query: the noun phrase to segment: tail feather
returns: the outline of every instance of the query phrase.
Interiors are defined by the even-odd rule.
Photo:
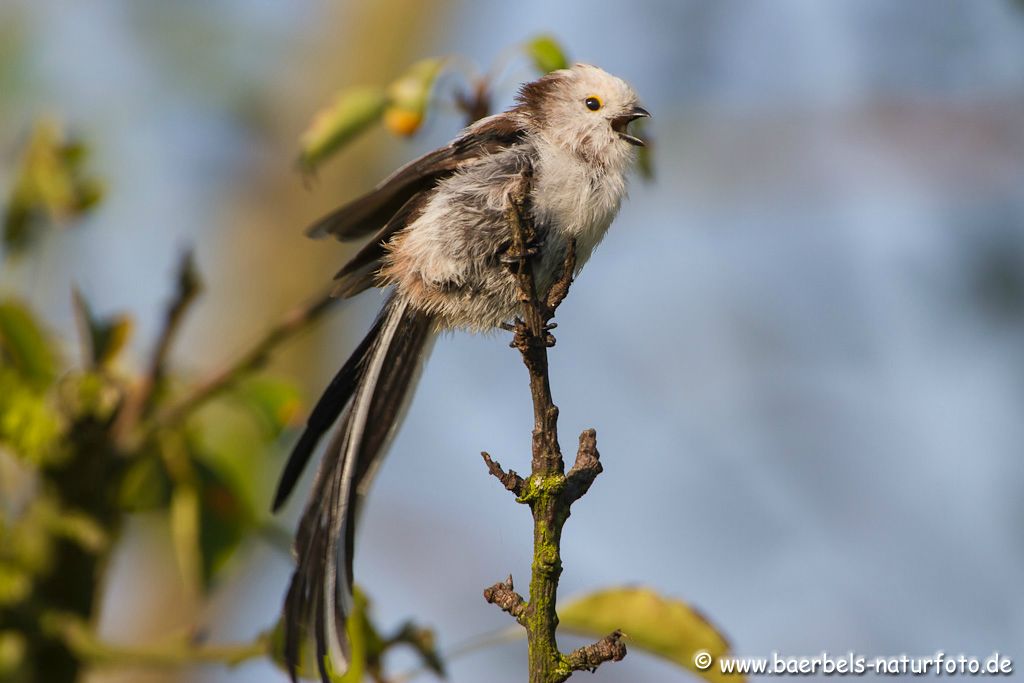
[[[384,315],[380,315],[367,335],[332,380],[313,409],[307,421],[306,427],[289,457],[278,484],[271,510],[276,512],[283,506],[321,438],[337,419],[353,395],[360,377],[363,362],[377,338],[384,321]]]
[[[431,320],[426,315],[409,309],[406,303],[391,297],[364,343],[349,362],[355,369],[343,377],[344,369],[337,374],[346,390],[339,389],[330,400],[320,399],[326,407],[318,420],[341,414],[341,423],[324,456],[310,500],[299,526],[295,548],[299,560],[285,602],[285,661],[293,676],[298,663],[299,644],[312,626],[321,678],[327,683],[327,658],[336,674],[346,669],[349,653],[344,624],[352,608],[352,551],[355,522],[361,497],[399,421],[401,410],[409,398],[430,337]],[[311,417],[307,431],[314,440],[327,429]],[[302,454],[298,469],[310,455]],[[338,397],[345,397],[341,407],[337,406]]]

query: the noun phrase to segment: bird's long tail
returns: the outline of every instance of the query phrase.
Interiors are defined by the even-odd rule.
[[[345,626],[352,607],[354,525],[359,502],[401,418],[401,414],[410,396],[431,339],[431,319],[393,295],[383,308],[371,331],[332,381],[310,416],[306,429],[295,448],[282,475],[274,505],[275,509],[283,503],[321,436],[340,415],[340,424],[324,455],[294,543],[297,563],[284,603],[284,656],[293,681],[297,679],[300,645],[312,631],[316,642],[316,660],[323,683],[329,682],[327,658],[335,675],[346,671],[349,654]]]

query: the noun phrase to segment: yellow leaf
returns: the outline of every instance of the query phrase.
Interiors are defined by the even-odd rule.
[[[387,89],[388,105],[385,115],[385,123],[392,132],[407,136],[416,132],[424,120],[432,87],[445,62],[443,58],[427,58],[414,63],[405,73],[391,84]]]
[[[640,649],[673,662],[694,672],[708,681],[719,682],[730,681],[739,682],[744,679],[737,675],[723,676],[717,666],[718,658],[729,653],[729,645],[724,636],[697,611],[682,601],[662,596],[652,589],[639,587],[625,587],[601,590],[572,599],[558,609],[560,628],[588,637],[600,638],[617,629],[621,629],[625,635],[627,646]],[[695,656],[705,651],[712,656],[712,665],[702,671],[695,664]]]
[[[419,112],[394,108],[389,108],[385,113],[384,119],[386,127],[393,133],[404,136],[409,136],[415,133],[418,129],[423,121],[423,115]]]

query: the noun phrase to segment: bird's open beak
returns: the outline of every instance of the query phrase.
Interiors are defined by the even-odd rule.
[[[624,140],[633,145],[642,147],[646,144],[643,140],[628,133],[627,128],[629,123],[640,118],[649,118],[651,115],[647,110],[639,106],[635,106],[626,114],[616,117],[611,120],[611,128]]]

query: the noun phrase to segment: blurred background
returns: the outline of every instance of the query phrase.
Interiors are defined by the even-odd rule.
[[[91,165],[107,186],[105,202],[80,225],[48,234],[32,258],[2,261],[0,291],[31,303],[74,356],[73,284],[103,313],[131,312],[137,323],[124,365],[138,369],[154,341],[180,253],[193,246],[206,287],[170,360],[195,378],[230,360],[285,311],[319,291],[344,261],[349,246],[307,240],[301,230],[322,213],[373,185],[396,165],[448,140],[462,124],[455,107],[441,102],[411,141],[375,131],[345,150],[307,184],[294,167],[297,139],[315,110],[343,85],[387,82],[420,56],[457,54],[486,68],[531,34],[550,31],[577,58],[629,79],[653,115],[655,180],[634,183],[619,218],[561,310],[551,373],[566,452],[582,428],[596,427],[606,473],[575,509],[564,536],[562,595],[625,582],[649,585],[701,608],[743,655],[843,653],[929,655],[935,652],[1024,656],[1024,496],[1024,7],[1010,0],[777,0],[771,3],[698,0],[522,2],[217,2],[6,0],[0,10],[0,188],[8,192],[18,151],[34,119],[56,115],[94,146]],[[479,593],[510,571],[525,584],[529,569],[530,516],[487,476],[477,454],[484,449],[519,472],[528,470],[531,411],[522,363],[500,335],[446,337],[437,344],[403,429],[383,466],[362,519],[355,571],[384,625],[411,617],[436,627],[442,649],[509,624]],[[258,538],[240,548],[209,600],[198,600],[180,586],[166,519],[138,514],[115,553],[103,601],[101,634],[114,642],[144,642],[199,622],[214,642],[248,639],[275,621],[290,570],[289,558]],[[300,384],[305,411],[365,331],[382,297],[368,292],[281,349],[271,371]],[[234,668],[99,671],[94,681],[283,681],[283,672],[256,659]],[[526,644],[519,642],[452,661],[451,681],[521,681]],[[598,671],[592,681],[683,681],[690,675],[641,654]],[[262,504],[269,496],[294,430],[247,469]],[[518,82],[534,77],[527,62],[513,60],[495,86],[495,108],[507,106]],[[280,523],[290,531],[302,506],[309,476]],[[436,96],[450,103],[456,79],[440,82]],[[413,664],[397,654],[392,671]]]

